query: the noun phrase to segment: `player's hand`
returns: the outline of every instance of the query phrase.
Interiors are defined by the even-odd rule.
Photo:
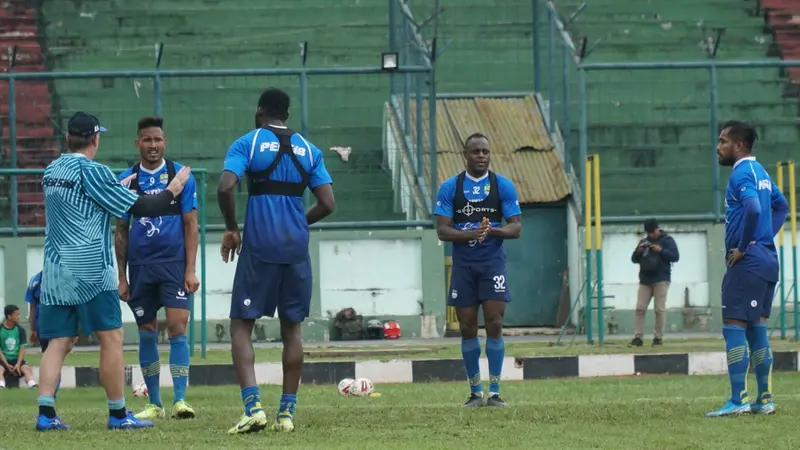
[[[123,276],[119,278],[118,292],[121,300],[126,302],[130,300],[130,287],[128,281],[126,277]]]
[[[120,181],[121,184],[126,187],[130,187],[130,185],[132,181],[137,175],[138,174],[134,173],[132,174]]]
[[[745,254],[737,249],[739,248],[735,248],[728,251],[727,259],[728,267],[732,267],[734,265],[739,261],[744,258]]]
[[[483,241],[486,237],[491,229],[491,224],[488,218],[484,217],[481,222],[479,226],[480,235],[478,239],[479,242],[483,242]]]
[[[14,372],[18,375],[22,375],[21,368],[22,365],[20,360],[13,368],[13,372]]]
[[[234,261],[235,255],[240,253],[241,245],[241,237],[238,229],[234,230],[226,230],[223,235],[220,253],[225,263]]]
[[[657,253],[662,251],[662,247],[661,246],[657,244],[654,244],[650,246],[651,250],[652,251],[657,252]]]
[[[184,287],[187,292],[192,293],[196,292],[199,288],[199,281],[195,273],[192,270],[191,272],[187,271],[185,274],[185,283]]]
[[[187,166],[184,166],[176,173],[173,179],[167,187],[166,189],[172,192],[175,197],[180,194],[188,180],[191,176],[191,168]]]

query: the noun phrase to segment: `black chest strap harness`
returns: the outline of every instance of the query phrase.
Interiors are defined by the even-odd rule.
[[[464,193],[464,183],[467,172],[462,172],[458,177],[456,181],[456,188],[453,202],[454,210],[453,222],[457,223],[480,222],[484,216],[494,223],[501,222],[503,218],[502,205],[500,200],[499,191],[496,174],[489,170],[488,174],[489,184],[485,187],[489,187],[489,191],[486,197],[480,201],[468,201]]]
[[[159,216],[180,215],[182,214],[181,201],[181,194],[177,195],[163,214],[159,214]],[[139,182],[139,173],[140,165],[138,163],[131,167],[132,173],[135,175],[130,184],[130,189],[134,191],[139,195],[147,195],[141,188]],[[176,172],[174,162],[164,158],[168,176],[167,185],[171,183],[175,176]]]
[[[310,181],[310,175],[301,164],[292,148],[291,139],[295,133],[291,129],[268,126],[264,128],[275,134],[279,141],[279,149],[273,161],[265,170],[257,171],[247,171],[247,180],[249,196],[266,195],[276,195],[292,197],[302,197]],[[301,182],[280,181],[269,179],[278,166],[285,154],[288,156],[301,176]],[[256,145],[258,134],[262,129],[258,129],[253,139],[253,145]]]

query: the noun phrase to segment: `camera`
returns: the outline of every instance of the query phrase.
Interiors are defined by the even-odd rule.
[[[652,243],[646,239],[642,239],[639,244],[639,246],[641,246],[647,249],[651,247],[652,245]]]

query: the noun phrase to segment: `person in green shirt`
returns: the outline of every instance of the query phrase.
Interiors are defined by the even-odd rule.
[[[23,377],[29,388],[37,386],[33,376],[33,372],[24,359],[25,347],[27,343],[27,336],[25,330],[19,326],[21,318],[20,309],[15,305],[7,305],[4,309],[4,318],[0,332],[0,389],[6,388],[5,375],[8,374],[19,377]]]

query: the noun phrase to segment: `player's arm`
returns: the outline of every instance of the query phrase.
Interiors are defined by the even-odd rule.
[[[453,203],[455,184],[449,180],[442,184],[437,195],[437,199],[434,211],[436,218],[436,229],[439,240],[446,242],[463,243],[479,239],[482,233],[480,229],[460,230],[453,226]]]
[[[249,140],[243,137],[236,140],[230,147],[225,157],[223,171],[220,177],[217,191],[218,205],[225,221],[226,230],[238,230],[238,224],[236,218],[236,201],[234,189],[244,175],[249,165],[249,156],[250,144]]]
[[[37,340],[33,337],[38,335],[38,330],[36,324],[36,318],[38,315],[38,303],[32,301],[29,305],[29,313],[28,322],[30,330],[31,330],[32,340]]]
[[[755,179],[750,173],[739,175],[736,179],[735,188],[740,201],[743,206],[743,221],[742,230],[737,248],[741,253],[745,253],[749,245],[754,239],[761,211],[761,206],[758,197]]]
[[[189,178],[181,197],[181,206],[183,222],[183,228],[186,262],[186,266],[185,270],[187,275],[194,275],[196,271],[196,260],[199,241],[198,218],[196,191],[196,183],[193,176]]]
[[[320,221],[334,212],[335,208],[335,199],[332,187],[333,182],[331,177],[325,166],[322,152],[314,146],[309,145],[309,149],[313,157],[314,163],[310,173],[309,186],[317,201],[306,213],[307,224],[310,225]]]
[[[674,240],[671,236],[667,236],[663,243],[661,254],[661,258],[665,261],[669,263],[675,263],[679,261],[679,253],[678,248]]]
[[[127,218],[117,219],[116,224],[114,241],[116,258],[119,278],[126,278],[127,274],[127,253],[129,242],[129,219]]]
[[[771,198],[772,220],[772,226],[773,236],[777,235],[783,226],[789,213],[789,205],[785,197],[779,188],[772,182]]]
[[[25,348],[28,342],[26,330],[19,326],[20,335],[19,350],[19,354],[17,360],[17,365],[21,367],[22,363],[24,359],[25,352]]]
[[[174,198],[173,192],[169,190],[153,195],[139,196],[118,182],[109,168],[99,164],[85,165],[82,170],[85,190],[88,196],[102,208],[115,217],[120,218],[127,214],[138,216],[160,216]]]
[[[501,239],[517,239],[521,236],[522,222],[521,211],[516,190],[513,184],[509,181],[503,178],[498,178],[498,194],[500,198],[505,221],[505,225],[498,228],[491,228],[488,233],[488,236]]]

